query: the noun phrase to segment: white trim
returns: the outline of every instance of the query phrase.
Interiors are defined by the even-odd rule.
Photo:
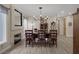
[[[0,41],[0,45],[6,43],[8,41],[4,40],[2,41]]]
[[[6,24],[7,17],[7,13],[1,13],[3,18],[2,17],[3,21],[3,37],[2,35],[3,38],[1,42],[0,40],[0,44],[2,44],[6,42],[7,42],[7,36],[6,35],[7,31],[6,27],[7,23]]]

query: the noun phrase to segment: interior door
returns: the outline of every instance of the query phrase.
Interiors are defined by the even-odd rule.
[[[73,23],[73,53],[78,54],[79,54],[79,13],[75,13],[77,14],[73,15],[73,20],[74,18]]]

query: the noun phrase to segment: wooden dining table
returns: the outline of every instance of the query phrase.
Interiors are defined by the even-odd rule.
[[[33,38],[38,38],[38,33],[33,33]],[[50,34],[51,33],[45,33],[45,38],[49,38]]]

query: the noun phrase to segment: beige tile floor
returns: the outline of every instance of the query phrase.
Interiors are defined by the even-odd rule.
[[[71,37],[67,37],[61,36],[59,37],[58,38],[58,44],[57,49],[55,46],[49,47],[39,46],[41,47],[32,47],[30,46],[26,47],[22,44],[16,47],[12,50],[6,53],[13,54],[69,54],[73,53],[72,50],[73,52],[72,48],[73,50],[73,39]]]

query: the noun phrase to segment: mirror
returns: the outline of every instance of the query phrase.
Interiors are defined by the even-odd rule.
[[[22,26],[22,13],[15,9],[16,13],[15,11],[15,20],[16,18],[15,26]]]

